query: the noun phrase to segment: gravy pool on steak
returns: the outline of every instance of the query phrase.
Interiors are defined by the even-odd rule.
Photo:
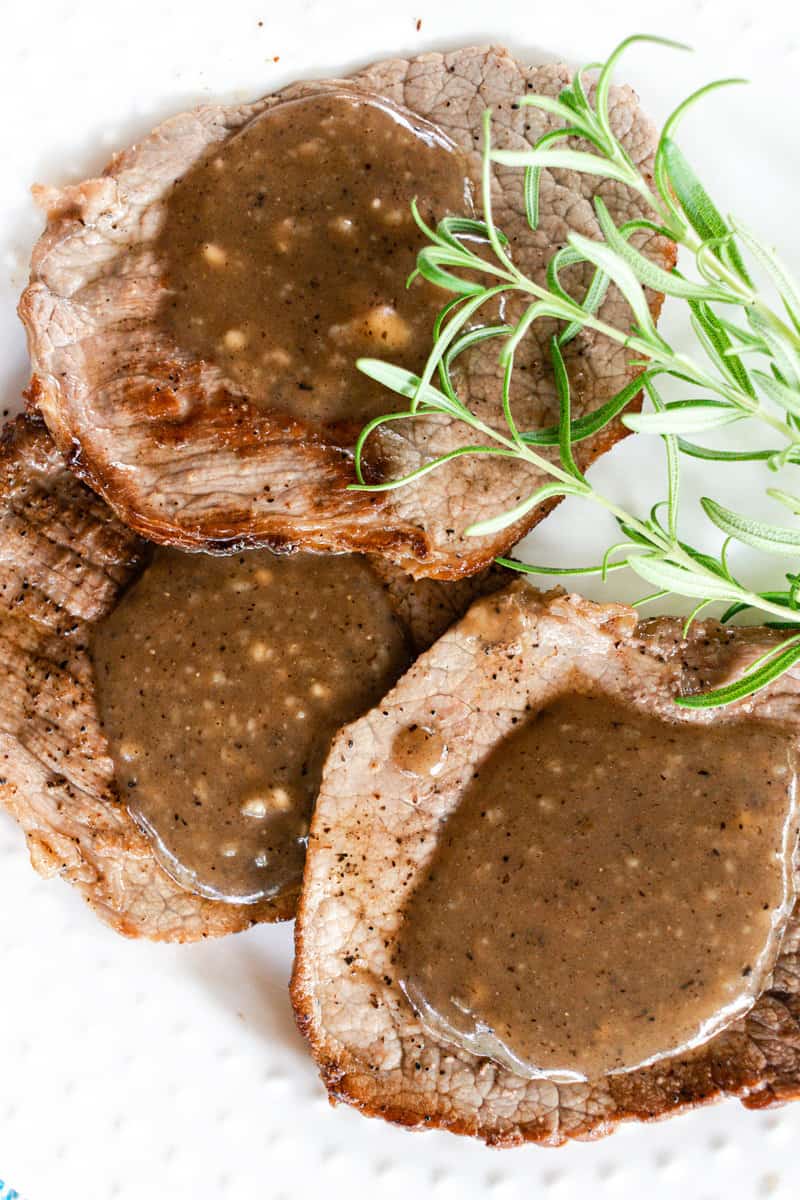
[[[416,196],[425,219],[434,222],[449,212],[462,213],[468,204],[465,158],[441,132],[421,118],[369,96],[332,92],[281,102],[263,112],[181,178],[170,196],[160,241],[169,292],[163,315],[178,344],[197,355],[219,363],[253,401],[307,420],[363,422],[387,409],[386,392],[355,369],[359,355],[387,357],[411,369],[421,369],[429,352],[433,319],[445,300],[443,292],[419,279],[405,289],[423,239],[412,218],[410,202]]]
[[[353,556],[275,556],[262,551],[225,559],[160,550],[142,577],[94,632],[91,646],[101,715],[113,758],[119,789],[136,821],[149,833],[161,865],[185,887],[211,898],[248,904],[297,886],[301,877],[309,818],[329,740],[338,727],[378,701],[409,663],[408,643],[384,590],[363,559]]]
[[[514,731],[479,768],[442,835],[438,851],[406,912],[399,952],[399,971],[407,994],[433,1032],[499,1060],[521,1074],[590,1079],[637,1067],[706,1040],[753,1004],[771,973],[779,933],[793,901],[791,817],[795,780],[791,734],[763,724],[684,725],[669,723],[597,694],[564,696]]]
[[[210,338],[208,356],[200,358],[171,332],[165,310],[179,292],[170,282],[169,250],[160,241],[171,200],[199,163],[223,150],[250,124],[254,133],[277,107],[303,96],[353,92],[432,122],[461,149],[470,179],[480,179],[483,112],[490,105],[495,114],[493,142],[497,149],[524,150],[558,127],[559,117],[517,104],[525,92],[557,97],[573,78],[564,65],[530,66],[497,47],[477,46],[375,64],[345,80],[308,81],[249,105],[208,105],[170,119],[113,160],[101,177],[62,189],[38,189],[37,196],[48,213],[48,227],[33,252],[31,278],[18,310],[27,329],[33,372],[31,394],[64,454],[80,459],[84,475],[126,521],[150,540],[187,549],[235,552],[240,547],[290,543],[304,550],[381,554],[416,577],[459,580],[489,565],[546,514],[542,505],[510,527],[483,537],[465,536],[465,527],[511,506],[546,482],[545,473],[493,455],[460,455],[442,472],[429,472],[398,491],[354,493],[353,443],[363,420],[326,422],[314,419],[315,394],[298,387],[295,414],[263,405],[264,392],[243,399]],[[491,164],[494,218],[511,242],[515,265],[531,278],[542,279],[550,257],[573,234],[598,237],[593,198],[602,195],[617,226],[649,214],[645,197],[597,178],[560,170],[543,174],[540,228],[532,234],[525,219],[524,172]],[[465,448],[475,433],[456,416],[436,414],[413,421],[395,421],[369,439],[369,462],[376,478],[397,478],[417,469],[428,456]],[[639,374],[626,347],[596,336],[574,339],[565,350],[576,419],[595,410]],[[537,321],[517,350],[514,416],[520,430],[547,427],[559,417],[548,352],[551,326]],[[495,340],[476,344],[458,360],[460,397],[490,423],[502,419],[502,377]],[[631,159],[650,180],[657,133],[628,87],[613,87],[609,97],[610,123]],[[643,229],[634,235],[637,247],[667,271],[674,265],[675,247],[660,235]],[[579,446],[583,470],[625,432],[617,420]],[[603,320],[625,330],[632,314],[617,288],[611,288],[599,312]],[[267,197],[289,169],[283,160],[269,165]],[[423,206],[444,210],[419,177],[416,183]],[[569,275],[578,291],[592,279],[589,263]],[[349,361],[378,349],[370,337],[365,346],[347,345]],[[375,392],[381,409],[405,407],[401,400]],[[400,268],[389,298],[406,296]],[[425,289],[416,281],[407,299],[421,305]],[[231,321],[233,347],[249,333]],[[509,320],[515,320],[523,299],[510,297]],[[225,268],[208,272],[213,287],[221,286]],[[347,259],[344,252],[331,263],[338,277]],[[659,315],[660,297],[649,294],[652,316]],[[348,325],[353,315],[336,312],[335,325]],[[241,280],[255,293],[260,285],[244,272]],[[280,307],[278,294],[269,291],[270,309]],[[271,245],[270,261],[284,253]],[[251,255],[252,272],[263,261]]]
[[[800,907],[790,896],[800,891],[800,857],[783,883],[775,871],[796,843],[798,810],[792,774],[800,727],[800,672],[792,670],[768,689],[724,709],[698,712],[675,706],[674,699],[728,683],[787,637],[785,631],[727,627],[701,620],[684,637],[682,620],[665,618],[639,622],[635,610],[537,590],[521,582],[478,602],[423,655],[373,711],[339,732],[330,749],[313,815],[296,929],[292,994],[296,1012],[332,1098],[415,1129],[441,1127],[506,1146],[529,1140],[555,1145],[569,1138],[605,1135],[622,1119],[660,1117],[728,1093],[757,1108],[800,1096],[797,953]],[[554,1082],[523,1065],[495,1062],[488,1038],[460,1042],[428,1023],[403,990],[402,944],[430,875],[447,871],[450,837],[468,826],[472,801],[473,830],[495,806],[498,823],[479,832],[486,879],[453,870],[436,925],[450,924],[449,904],[465,913],[458,892],[470,889],[474,927],[497,960],[482,975],[488,989],[529,955],[508,949],[525,934],[548,933],[553,954],[577,961],[576,946],[585,946],[579,990],[548,996],[564,973],[564,964],[539,957],[540,979],[524,975],[515,1018],[562,1010],[562,1024],[541,1037],[569,1046],[563,1021],[575,1021],[575,1044],[596,1055],[585,1039],[592,996],[599,949],[587,943],[599,881],[586,871],[592,822],[599,839],[595,863],[635,879],[626,890],[630,912],[609,911],[621,935],[636,934],[635,908],[659,928],[648,954],[619,945],[620,965],[639,959],[654,992],[640,999],[661,1022],[658,1039],[666,1049],[673,1014],[663,1012],[664,997],[691,978],[681,971],[690,956],[678,947],[675,978],[670,981],[670,925],[679,919],[698,952],[697,967],[721,995],[713,974],[720,968],[736,990],[763,966],[759,997],[745,1015],[697,1047],[642,1068]],[[501,754],[518,755],[512,740],[530,721],[530,736],[542,738],[522,793],[478,807],[476,788],[502,787]],[[650,1048],[625,1043],[636,1027],[600,1030],[606,1057],[633,1063]],[[469,933],[452,939],[437,965],[465,982],[478,976],[468,959],[454,969],[447,956],[472,951]],[[579,721],[555,705],[561,700],[598,694],[606,698]],[[609,719],[619,704],[637,738],[615,740],[609,764]],[[638,868],[607,847],[615,828],[639,845]],[[528,899],[512,913],[522,850],[530,848]],[[598,772],[596,783],[620,812],[592,801],[589,766],[616,770],[614,786]],[[663,910],[637,892],[662,862]],[[697,893],[721,880],[724,921],[716,931],[709,900]],[[638,804],[624,789],[654,759],[658,767]],[[500,1016],[491,994],[478,998],[472,1032]],[[663,866],[670,839],[685,862],[677,882]],[[558,730],[558,744],[534,715],[550,713],[575,730]],[[549,919],[543,899],[553,895],[564,903],[559,923]],[[606,1006],[608,1018],[625,1017],[625,995]],[[772,936],[764,923],[764,902],[775,908]],[[707,945],[716,932],[728,935],[732,947]],[[740,847],[726,809],[751,845]],[[659,722],[658,754],[646,718]],[[666,769],[683,771],[677,782],[659,779]],[[551,812],[537,806],[539,796],[557,801]],[[612,877],[607,895],[618,901],[622,892]],[[683,840],[669,829],[676,818],[685,826]],[[537,1066],[542,1047],[522,1050]],[[685,920],[691,892],[697,917]],[[552,860],[537,857],[557,844]],[[634,769],[619,764],[629,754]]]

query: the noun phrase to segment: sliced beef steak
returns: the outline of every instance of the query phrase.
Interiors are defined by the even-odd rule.
[[[518,502],[541,482],[540,473],[497,459],[462,457],[400,491],[364,494],[346,490],[354,480],[352,450],[358,424],[323,427],[253,403],[216,363],[197,359],[175,342],[159,315],[167,294],[163,263],[156,249],[173,183],[260,113],[284,100],[339,89],[383,97],[437,124],[465,154],[468,174],[478,176],[482,111],[492,105],[497,146],[519,148],[534,142],[552,123],[549,115],[513,104],[527,90],[556,96],[571,77],[566,66],[525,67],[500,49],[474,48],[380,63],[347,79],[298,84],[248,106],[207,106],[169,120],[135,146],[115,157],[102,177],[60,190],[38,189],[49,223],[33,254],[31,281],[20,302],[33,362],[32,397],[73,468],[139,533],[158,542],[225,553],[247,546],[382,553],[414,575],[454,579],[479,571],[543,516],[545,507],[494,537],[464,538],[464,527]],[[644,202],[616,184],[562,170],[543,177],[540,228],[534,236],[525,226],[521,171],[497,168],[494,179],[495,214],[521,267],[542,280],[548,260],[572,230],[597,236],[593,197],[602,194],[617,224],[642,215]],[[468,443],[468,430],[442,415],[393,425],[370,442],[370,464],[376,478],[403,475],[443,452]],[[592,334],[576,338],[567,349],[576,417],[594,409],[632,378],[626,350]],[[552,424],[557,412],[547,349],[552,326],[540,321],[517,355],[519,394],[514,397],[516,423],[523,429]],[[632,159],[649,172],[656,136],[629,87],[611,93],[612,123]],[[464,357],[464,396],[487,420],[500,422],[497,350],[483,344]],[[580,447],[583,465],[611,447],[624,431],[616,423]],[[667,268],[674,262],[674,246],[652,235],[639,244]],[[630,313],[612,288],[601,315],[625,328]]]
[[[158,865],[151,848],[119,796],[105,735],[100,725],[92,666],[87,650],[89,629],[112,609],[124,588],[134,579],[148,558],[149,545],[121,524],[105,504],[73,475],[44,427],[22,417],[7,428],[0,449],[0,665],[5,683],[0,694],[0,801],[23,827],[34,867],[44,875],[57,874],[75,884],[100,916],[123,934],[182,942],[237,931],[255,923],[293,917],[296,891],[250,906],[207,900],[182,888]],[[495,590],[503,582],[500,570],[453,587],[428,581],[418,586],[407,576],[381,562],[381,577],[416,649],[423,649],[483,590]]]
[[[86,636],[92,624],[105,616],[146,559],[148,545],[119,522],[104,503],[74,477],[43,427],[21,418],[7,428],[0,452],[0,656],[5,682],[0,699],[0,800],[24,830],[33,867],[45,876],[58,875],[75,884],[99,916],[125,935],[186,941],[245,929],[255,922],[291,916],[293,897],[272,905],[240,906],[215,903],[183,890],[157,865],[148,840],[134,823],[118,793],[106,742],[99,721]]]
[[[505,1146],[531,1141],[555,1145],[572,1138],[600,1136],[625,1119],[651,1120],[729,1094],[756,1108],[800,1096],[800,912],[796,907],[786,926],[771,984],[748,1014],[698,1049],[642,1069],[577,1083],[525,1077],[425,1031],[398,983],[395,951],[407,899],[428,872],[445,824],[480,765],[520,721],[566,691],[596,691],[652,717],[698,723],[755,718],[795,732],[800,728],[800,677],[792,671],[766,691],[723,712],[700,714],[673,706],[670,698],[725,681],[781,636],[766,629],[726,629],[713,622],[698,624],[684,640],[678,620],[659,619],[638,624],[634,611],[622,605],[599,606],[563,593],[544,596],[517,582],[496,596],[481,600],[413,666],[379,707],[338,734],[327,762],[312,827],[296,932],[296,963],[291,987],[299,1025],[308,1037],[330,1095],[373,1115],[418,1129],[440,1127]],[[412,777],[392,752],[399,731],[432,724],[449,751],[435,772]]]

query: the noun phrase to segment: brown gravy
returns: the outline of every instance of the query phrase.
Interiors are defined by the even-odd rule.
[[[418,279],[408,291],[405,283],[424,241],[411,216],[410,203],[415,194],[424,218],[434,222],[450,212],[462,213],[468,201],[465,158],[442,133],[421,118],[368,95],[329,92],[280,103],[260,114],[177,182],[170,197],[158,255],[167,265],[164,319],[181,346],[220,365],[255,403],[317,422],[364,421],[386,409],[386,393],[354,368],[359,355],[385,357],[419,371],[429,352],[433,318],[447,297],[438,289]]]
[[[184,886],[211,898],[250,903],[297,886],[301,877],[309,818],[329,742],[336,729],[378,701],[409,663],[405,636],[376,577],[359,557],[300,555],[286,558],[259,551],[227,559],[158,549],[149,568],[95,632],[91,646],[101,716],[109,742],[119,789],[136,821],[148,832],[163,867]]]
[[[410,902],[400,934],[397,964],[405,992],[431,1032],[524,1074],[574,1078],[623,1071],[700,1043],[749,1007],[766,984],[793,896],[792,856],[796,843],[795,782],[791,737],[781,730],[752,722],[704,726],[664,722],[599,696],[571,696],[560,699],[511,735],[484,764],[445,828],[435,857]]]

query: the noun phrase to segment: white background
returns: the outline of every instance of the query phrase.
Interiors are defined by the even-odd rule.
[[[99,925],[67,886],[33,876],[16,826],[3,817],[0,824],[0,1177],[29,1200],[234,1198],[428,1196],[441,1200],[595,1197],[704,1200],[800,1195],[800,1107],[749,1115],[733,1102],[654,1127],[629,1127],[602,1143],[498,1152],[443,1134],[412,1135],[328,1106],[290,1012],[286,991],[291,955],[291,927],[263,928],[214,944],[182,948],[126,943]],[[800,11],[795,3],[673,0],[660,7],[608,0],[377,3],[373,0],[183,3],[172,0],[5,0],[0,41],[0,91],[4,120],[0,161],[0,408],[14,409],[27,374],[24,339],[13,311],[40,221],[28,198],[29,183],[74,181],[101,168],[109,154],[173,111],[211,97],[250,98],[299,77],[342,72],[381,57],[492,40],[506,44],[523,58],[597,59],[628,33],[645,29],[692,42],[695,56],[641,47],[621,70],[658,120],[694,87],[717,75],[747,75],[752,86],[713,98],[687,123],[681,141],[724,209],[734,209],[800,267],[797,80],[800,76]],[[589,561],[605,543],[609,530],[588,511],[565,505],[528,546],[537,560]],[[660,496],[658,449],[632,439],[600,465],[594,477],[637,510]],[[751,482],[700,466],[690,477],[690,491],[740,502]],[[614,596],[633,595],[634,587],[614,576]],[[684,335],[678,319],[668,313],[666,329],[678,340]],[[773,564],[745,563],[755,579]]]

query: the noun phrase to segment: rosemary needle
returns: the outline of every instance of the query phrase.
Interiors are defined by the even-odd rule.
[[[482,221],[449,216],[430,229],[412,204],[414,218],[428,242],[419,253],[415,273],[451,294],[437,321],[432,348],[421,377],[380,359],[360,359],[359,369],[408,401],[408,409],[376,418],[363,429],[354,453],[360,490],[387,490],[403,486],[463,455],[498,454],[545,473],[551,480],[508,510],[466,528],[466,535],[484,535],[508,528],[546,499],[574,495],[605,509],[615,517],[625,538],[608,549],[599,565],[545,569],[502,558],[503,564],[528,573],[606,575],[627,566],[655,591],[637,603],[672,593],[697,600],[685,628],[708,606],[723,603],[722,622],[757,609],[778,626],[800,624],[800,573],[786,573],[779,587],[755,592],[734,576],[727,560],[732,540],[784,558],[800,558],[800,529],[757,521],[704,497],[703,513],[725,536],[718,555],[710,555],[678,539],[681,455],[726,462],[763,461],[769,471],[800,462],[800,289],[779,257],[736,218],[723,218],[673,138],[679,123],[694,104],[714,90],[743,81],[726,78],[704,86],[677,107],[662,129],[653,164],[654,189],[613,132],[608,99],[612,73],[621,54],[635,42],[677,43],[637,34],[622,41],[601,67],[590,99],[581,69],[558,97],[525,94],[518,104],[540,108],[560,123],[528,150],[493,149],[490,109],[484,115]],[[538,228],[541,171],[561,167],[618,181],[644,198],[652,214],[617,227],[599,195],[594,201],[601,237],[598,241],[574,233],[550,261],[545,286],[518,269],[491,211],[492,164],[523,169],[526,216],[531,230]],[[577,465],[572,446],[598,433],[619,415],[633,432],[661,436],[667,463],[667,498],[646,516],[631,514],[591,486]],[[421,417],[443,412],[476,432],[476,442],[433,458],[408,475],[375,486],[364,483],[361,461],[366,440],[387,422]],[[594,412],[573,420],[562,348],[585,327],[627,347],[642,368],[640,375]],[[518,430],[509,402],[515,350],[543,316],[558,321],[560,331],[549,344],[559,400],[559,423],[544,430]],[[451,373],[457,358],[479,342],[496,338],[503,376],[501,428],[481,420],[459,396]],[[733,683],[699,696],[677,698],[679,704],[700,708],[728,704],[766,686],[800,660],[800,633],[768,651]],[[654,326],[645,287],[687,304],[695,342],[692,354],[675,349]],[[775,444],[770,450],[720,450],[690,440],[747,420],[768,428]],[[633,245],[633,234],[657,233],[671,239],[692,261],[695,278],[657,266]],[[480,324],[481,309],[509,293],[526,301],[516,324]],[[610,284],[616,285],[631,312],[631,326],[619,329],[598,315]],[[570,294],[561,276],[578,262],[591,265],[592,280],[580,299]],[[691,386],[691,399],[663,402],[656,383],[669,377]],[[766,492],[794,515],[800,513],[800,497],[769,487]],[[624,409],[644,387],[652,411],[625,415]],[[748,261],[770,282],[768,291],[754,284]],[[590,144],[591,151],[573,149],[570,138]],[[557,459],[544,452],[557,447]]]

